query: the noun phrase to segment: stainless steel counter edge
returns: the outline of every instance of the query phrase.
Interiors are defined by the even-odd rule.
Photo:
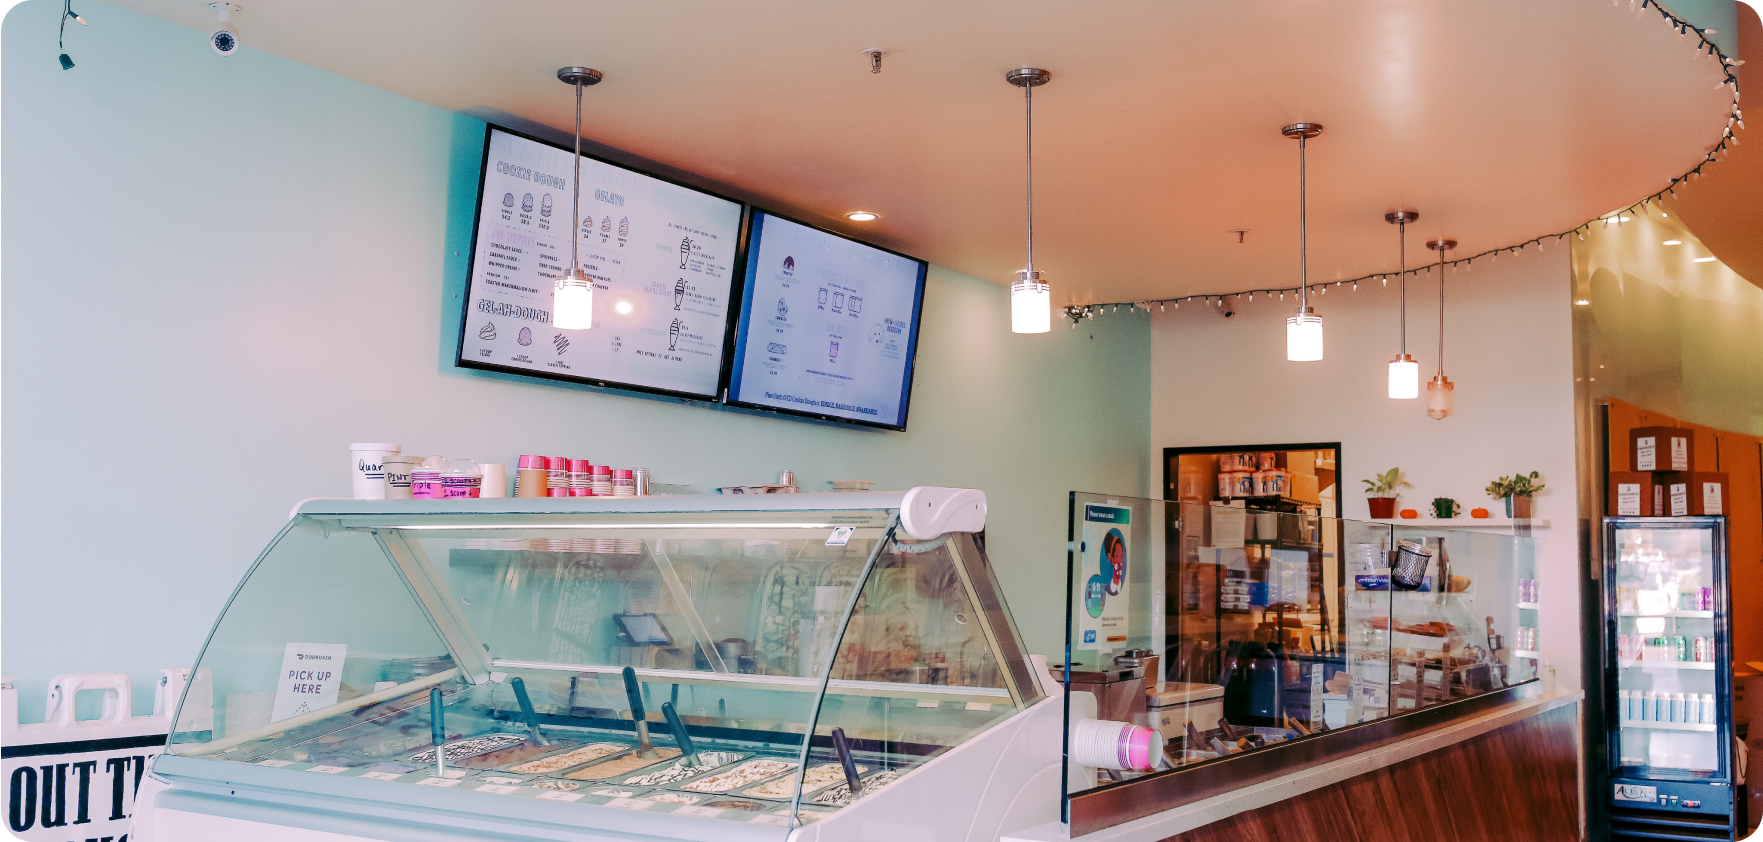
[[[1048,842],[1080,839],[1084,842],[1156,842],[1252,810],[1279,802],[1461,742],[1509,725],[1584,700],[1584,691],[1558,692],[1521,700],[1393,744],[1260,783],[1082,836],[1070,837],[1068,824],[1054,822],[1002,835],[1001,842]]]

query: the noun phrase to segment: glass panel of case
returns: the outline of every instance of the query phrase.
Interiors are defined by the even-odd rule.
[[[1170,502],[1073,492],[1071,502],[1070,690],[1095,694],[1099,718],[1145,725],[1161,732],[1168,768],[1202,763],[1510,686],[1536,678],[1534,541],[1526,537],[1444,528],[1421,529],[1230,506]],[[1103,770],[1097,780],[1067,780],[1067,791],[1074,793],[1143,774]],[[1425,563],[1397,574],[1393,554],[1402,542]],[[1513,648],[1521,636],[1529,649]]]
[[[212,633],[198,666],[212,675],[216,711],[211,730],[180,728],[173,741],[178,756],[435,787],[602,806],[624,798],[708,818],[790,826],[789,805],[801,794],[801,819],[808,822],[848,804],[1041,698],[983,552],[970,534],[954,533],[926,543],[892,538],[886,513],[679,513],[665,516],[299,517],[254,566]],[[306,708],[284,710],[286,657],[313,653],[341,660],[340,681],[313,680],[322,691]],[[438,691],[444,744],[437,758],[431,691]],[[861,782],[854,793],[846,778],[841,744]],[[850,534],[831,542],[833,523],[854,523]],[[818,718],[804,768],[802,737]]]
[[[1612,528],[1614,611],[1617,678],[1617,736],[1612,765],[1712,776],[1724,772],[1717,701],[1719,692],[1714,532],[1707,528],[1658,528],[1625,522]]]

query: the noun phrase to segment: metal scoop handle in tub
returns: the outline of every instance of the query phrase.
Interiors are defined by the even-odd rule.
[[[526,690],[523,679],[519,677],[512,677],[509,682],[512,688],[523,717],[534,742],[541,746],[547,746],[551,744],[542,736],[539,720]]]
[[[831,733],[832,740],[842,766],[850,792],[853,797],[861,794],[862,787],[845,733],[842,728],[834,728]]]
[[[443,746],[445,741],[444,700],[442,692],[439,688],[431,688],[429,696],[431,725],[431,738],[435,751],[436,777],[444,778],[446,770]]]
[[[700,765],[693,742],[683,722],[679,716],[672,702],[663,702],[662,711],[678,747],[686,759],[688,765],[696,766]]]
[[[640,758],[655,759],[660,756],[653,748],[650,737],[639,685],[633,668],[627,666],[621,671],[632,716],[639,742],[637,753]]]

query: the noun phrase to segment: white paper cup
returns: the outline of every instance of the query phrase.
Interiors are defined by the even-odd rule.
[[[498,463],[480,463],[479,467],[482,472],[482,483],[480,491],[480,498],[502,498],[507,496],[507,488],[506,465]]]
[[[411,484],[411,471],[413,467],[422,463],[423,456],[397,454],[386,457],[383,464],[385,477],[386,493],[383,499],[412,499]]]
[[[352,496],[356,499],[387,499],[387,489],[383,465],[387,457],[399,454],[402,446],[392,443],[351,443],[350,448],[350,463],[352,479]]]

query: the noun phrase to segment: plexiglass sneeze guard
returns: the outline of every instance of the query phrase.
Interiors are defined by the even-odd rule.
[[[1073,835],[1179,805],[1159,803],[1159,792],[1177,787],[1138,787],[1138,783],[1268,752],[1271,756],[1253,765],[1262,780],[1283,772],[1272,750],[1511,687],[1538,677],[1534,539],[1467,529],[1409,527],[1231,507],[1073,492],[1071,496],[1067,694],[1084,690],[1097,696],[1099,719],[1131,722],[1158,730],[1165,744],[1161,768],[1153,773],[1084,769],[1067,774],[1066,790]],[[1132,798],[1096,798],[1087,810],[1070,811],[1078,798],[1112,789],[1132,790]],[[1404,568],[1393,554],[1401,541],[1422,553]],[[1194,778],[1181,787],[1195,800],[1205,795]],[[1314,752],[1287,752],[1293,762]]]
[[[900,494],[843,494],[764,498],[658,497],[627,501],[469,501],[471,512],[420,501],[310,502],[256,562],[215,626],[197,665],[212,690],[212,710],[187,694],[169,748],[153,773],[181,784],[251,785],[268,792],[440,812],[459,827],[501,832],[521,822],[700,840],[780,836],[886,790],[913,770],[1044,697],[975,535],[952,531],[922,541],[900,526]],[[445,733],[439,764],[433,744],[436,725]]]

